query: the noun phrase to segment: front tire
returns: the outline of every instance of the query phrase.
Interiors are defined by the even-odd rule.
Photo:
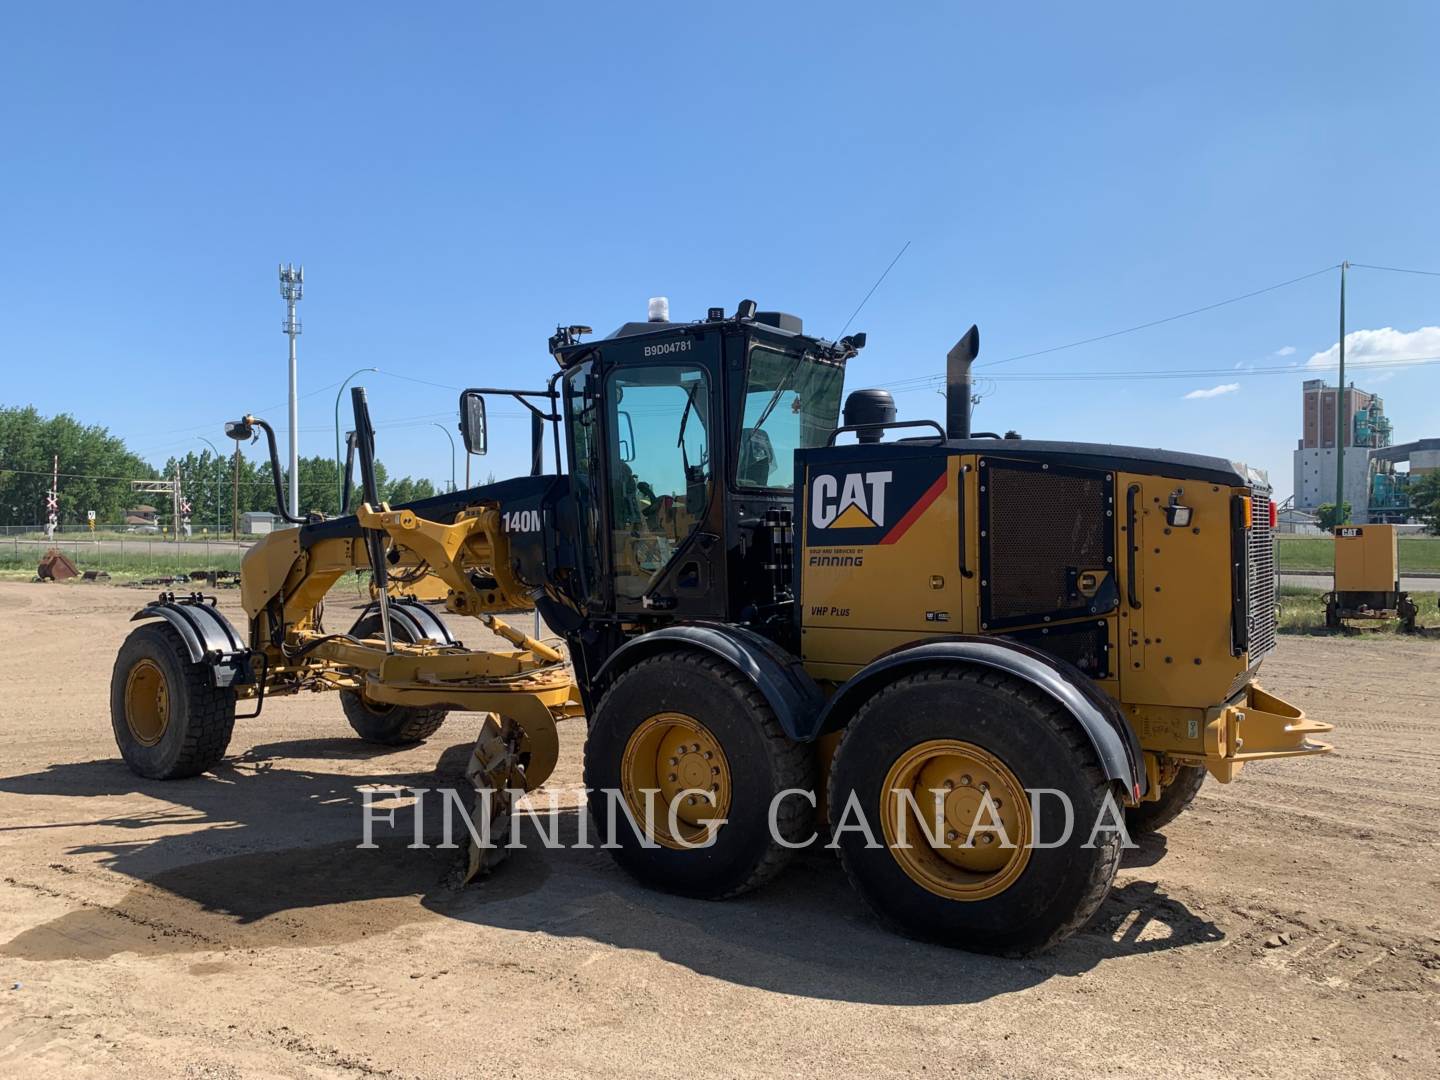
[[[1132,837],[1155,832],[1174,820],[1192,804],[1205,779],[1206,769],[1202,766],[1181,765],[1173,781],[1162,789],[1159,800],[1151,802],[1143,802],[1126,809],[1126,825]]]
[[[423,742],[439,730],[448,714],[447,709],[404,706],[368,701],[360,690],[340,690],[342,709],[352,729],[365,741],[385,746],[400,747]],[[363,639],[381,636],[383,632],[379,614],[363,618],[352,630],[353,635]],[[412,643],[402,624],[392,621],[392,631],[398,640]]]
[[[815,790],[815,760],[811,747],[789,741],[762,695],[729,664],[696,652],[676,651],[643,660],[619,676],[600,700],[585,745],[585,779],[592,816],[604,844],[616,839],[611,854],[624,869],[648,886],[689,897],[720,899],[750,891],[778,874],[794,852],[780,843],[802,844],[814,831],[814,802],[795,793],[776,804],[774,835],[770,820],[772,800],[787,789]],[[651,802],[652,843],[643,844],[625,813],[646,831],[647,797]],[[719,818],[708,846],[699,846]]]
[[[1101,831],[1091,847],[1085,846],[1111,792],[1088,737],[1056,702],[1025,684],[996,672],[971,668],[936,668],[899,679],[876,694],[850,723],[835,754],[829,790],[830,819],[842,864],[853,885],[882,920],[906,935],[979,952],[1015,955],[1040,951],[1085,925],[1107,895],[1121,856],[1121,835]],[[1063,839],[1065,816],[1055,795],[1042,798],[1038,826],[1033,823],[1030,790],[1042,788],[1061,791],[1074,809],[1073,830],[1067,842],[1048,848],[1031,844],[1032,829],[1042,845]],[[876,843],[854,825],[867,820]]]
[[[214,687],[206,664],[191,661],[189,651],[177,630],[166,621],[142,624],[129,635],[121,647],[112,673],[111,696],[112,729],[121,755],[133,773],[146,778],[166,780],[194,776],[211,769],[223,759],[233,730],[236,696],[233,687]]]

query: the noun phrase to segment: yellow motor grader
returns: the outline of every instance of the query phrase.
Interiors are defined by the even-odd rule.
[[[854,391],[840,410],[844,370],[866,344],[863,333],[833,341],[805,334],[799,318],[744,303],[693,322],[635,321],[598,340],[583,326],[559,327],[548,348],[559,367],[541,390],[470,390],[460,396],[460,429],[469,453],[486,452],[486,396],[514,398],[532,412],[532,474],[391,508],[378,501],[365,390],[353,391],[363,504],[333,520],[289,521],[246,554],[241,577],[246,626],[237,629],[206,598],[165,596],[144,609],[114,668],[113,726],[125,760],[145,777],[191,776],[221,761],[238,707],[306,689],[337,689],[347,718],[364,739],[398,745],[432,735],[450,709],[488,713],[472,771],[479,787],[537,787],[556,762],[556,719],[584,712],[589,809],[623,867],[648,885],[699,898],[733,897],[770,879],[827,825],[850,880],[882,918],[905,933],[981,951],[1025,954],[1081,927],[1105,898],[1121,856],[1121,833],[1101,825],[1121,807],[1132,832],[1159,828],[1188,806],[1206,775],[1228,783],[1245,762],[1326,752],[1312,737],[1329,729],[1258,686],[1257,669],[1275,642],[1273,513],[1264,476],[1221,458],[1112,445],[1053,442],[970,431],[970,369],[980,344],[973,326],[947,356],[947,422],[900,421],[885,391]],[[387,573],[444,584],[448,612],[482,618],[514,647],[480,652],[460,646],[430,608],[389,594]],[[347,629],[326,626],[322,600],[337,578],[358,568],[375,575],[374,603]],[[497,621],[494,612],[534,607],[565,644],[564,654]],[[249,416],[228,434],[268,436],[278,503],[284,508],[273,431]],[[556,469],[541,469],[548,442]]]

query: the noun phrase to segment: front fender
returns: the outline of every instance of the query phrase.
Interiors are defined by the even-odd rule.
[[[811,738],[844,728],[867,700],[883,686],[912,671],[941,664],[985,667],[1000,671],[1029,683],[1064,707],[1087,734],[1108,780],[1119,782],[1138,800],[1148,788],[1139,740],[1116,703],[1078,669],[1046,653],[1014,641],[990,637],[958,636],[909,644],[876,659],[840,687],[816,719],[815,730],[806,737]]]
[[[165,593],[160,599],[147,605],[133,615],[130,622],[159,617],[170,623],[178,632],[193,663],[206,663],[215,686],[225,686],[253,681],[249,660],[250,651],[230,621],[213,606],[196,597],[178,600]]]
[[[685,648],[708,653],[728,663],[753,684],[770,705],[786,735],[797,741],[807,741],[824,704],[823,694],[798,661],[765,637],[746,628],[723,623],[694,622],[674,624],[643,634],[628,641],[611,655],[596,674],[593,685],[603,689],[624,671],[641,660],[667,650]]]

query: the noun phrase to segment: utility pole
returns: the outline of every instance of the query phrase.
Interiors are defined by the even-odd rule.
[[[238,540],[238,496],[240,461],[241,457],[238,439],[234,453],[232,500],[232,540]]]
[[[301,324],[296,311],[297,305],[303,294],[303,266],[297,268],[292,264],[279,265],[280,292],[287,305],[287,316],[282,329],[289,339],[289,489],[288,494],[289,512],[292,517],[299,518],[298,423],[297,376],[297,338],[301,332]]]
[[[1346,272],[1349,266],[1348,261],[1342,261],[1340,283],[1339,328],[1339,365],[1336,410],[1337,414],[1336,429],[1336,457],[1337,461],[1335,515],[1337,523],[1348,522],[1348,516],[1344,511],[1344,454],[1346,427],[1345,345],[1346,331]]]

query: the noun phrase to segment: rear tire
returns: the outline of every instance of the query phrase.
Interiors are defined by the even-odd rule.
[[[1192,804],[1205,780],[1207,770],[1202,766],[1181,765],[1173,782],[1163,788],[1159,800],[1152,802],[1144,802],[1126,809],[1126,823],[1132,837],[1157,831],[1174,820]]]
[[[600,700],[585,745],[585,779],[592,816],[603,844],[615,839],[611,854],[626,871],[650,887],[690,897],[720,899],[745,893],[777,875],[794,853],[771,835],[769,818],[772,800],[789,787],[815,793],[815,757],[811,747],[788,740],[764,697],[730,665],[707,655],[681,650],[643,660],[619,676]],[[682,825],[682,839],[692,843],[704,835],[703,826],[687,827],[681,815],[697,812],[702,821],[723,816],[710,846],[684,848],[677,844],[668,827],[669,787],[691,790],[712,780],[719,789],[714,806],[684,807],[682,795],[675,795],[676,821]],[[789,843],[802,844],[814,832],[814,802],[795,794],[777,804],[777,835]],[[643,832],[646,809],[626,796],[626,791],[654,789],[655,846],[644,846],[620,807],[626,806]]]
[[[400,747],[422,742],[439,730],[448,714],[448,709],[404,706],[368,701],[360,690],[340,690],[342,709],[351,727],[365,741],[385,746]],[[358,622],[351,632],[358,638],[380,637],[383,631],[379,615],[374,614]],[[392,630],[397,640],[412,643],[402,623],[392,621]]]
[[[167,780],[193,776],[211,769],[223,759],[233,730],[236,699],[234,688],[213,686],[207,665],[193,661],[179,632],[167,622],[150,622],[137,627],[121,645],[112,674],[111,695],[112,728],[121,755],[133,773],[146,778]]]
[[[1022,682],[982,668],[935,668],[900,679],[877,693],[849,724],[836,751],[829,788],[830,818],[841,861],[854,887],[883,921],[909,936],[979,952],[1021,955],[1042,950],[1076,931],[1092,917],[1109,891],[1121,855],[1121,838],[1115,831],[1100,833],[1093,847],[1084,847],[1111,791],[1087,735],[1057,703]],[[1074,807],[1073,833],[1065,844],[1049,849],[1030,846],[1031,804],[1027,792],[1038,787],[1062,791]],[[906,851],[895,843],[893,824],[906,810],[887,790],[907,790],[927,816],[931,789],[941,792],[947,830],[936,847],[913,816],[906,817]],[[967,850],[963,845],[980,804],[981,776],[993,800],[1006,793],[998,812],[1014,850],[982,846],[983,832]],[[1065,823],[1058,798],[1043,797],[1037,834],[1042,844],[1061,840]],[[870,847],[863,833],[843,826],[859,819],[845,810],[853,797],[880,846]],[[926,763],[911,773],[896,772],[916,760]]]

